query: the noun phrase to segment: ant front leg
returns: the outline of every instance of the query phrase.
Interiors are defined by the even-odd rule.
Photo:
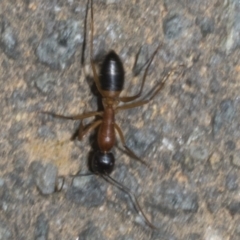
[[[124,136],[122,131],[120,127],[115,123],[114,126],[117,131],[119,135],[124,148],[125,148],[127,154],[131,157],[140,162],[149,168],[151,167],[144,161],[135,154],[126,144]]]

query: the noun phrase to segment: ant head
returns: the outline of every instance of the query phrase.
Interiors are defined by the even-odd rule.
[[[92,158],[90,161],[90,168],[93,173],[100,174],[104,174],[108,175],[111,174],[114,168],[115,160],[113,153],[109,152],[106,153],[98,151],[94,153]]]

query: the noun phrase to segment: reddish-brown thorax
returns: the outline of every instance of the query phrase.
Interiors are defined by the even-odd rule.
[[[102,122],[99,128],[98,133],[98,145],[100,149],[102,152],[106,152],[110,151],[113,147],[115,143],[115,132],[114,125],[115,121],[114,116],[114,109],[111,107],[113,106],[109,106],[105,108],[104,111],[102,118]]]

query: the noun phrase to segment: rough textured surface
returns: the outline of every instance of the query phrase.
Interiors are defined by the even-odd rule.
[[[86,0],[52,1],[34,0],[22,1],[0,0],[0,107],[1,111],[0,134],[0,239],[30,240],[35,239],[87,239],[128,240],[132,239],[195,240],[240,240],[240,137],[240,84],[240,28],[239,1],[201,0],[162,0],[94,0],[94,56],[98,62],[109,49],[114,49],[120,56],[124,64],[126,75],[125,89],[122,95],[133,94],[138,91],[146,62],[159,44],[160,48],[149,70],[143,96],[160,81],[169,70],[177,67],[159,94],[148,105],[119,113],[116,118],[124,133],[127,144],[151,166],[152,171],[132,159],[121,151],[121,144],[113,150],[116,157],[116,167],[112,177],[132,189],[138,198],[144,212],[153,223],[159,227],[159,231],[152,231],[143,225],[126,195],[97,176],[78,177],[72,184],[70,175],[79,172],[87,172],[87,162],[94,148],[94,135],[88,135],[81,141],[71,140],[80,124],[38,113],[48,111],[67,115],[98,110],[98,96],[94,87],[89,59],[89,27],[87,33],[85,53],[85,69],[81,67],[82,46],[84,38],[84,19],[86,11]],[[54,182],[58,179],[61,191],[53,193]],[[64,175],[67,179],[63,185],[60,181]],[[90,123],[91,118],[83,123]]]

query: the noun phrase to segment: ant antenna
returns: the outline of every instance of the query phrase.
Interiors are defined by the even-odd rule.
[[[135,209],[135,210],[141,217],[144,221],[151,229],[155,230],[159,229],[159,228],[155,226],[148,220],[146,216],[142,210],[138,201],[136,197],[132,191],[128,188],[123,185],[114,179],[109,175],[101,174],[103,175],[100,175],[103,179],[116,187],[127,194],[131,201]]]

